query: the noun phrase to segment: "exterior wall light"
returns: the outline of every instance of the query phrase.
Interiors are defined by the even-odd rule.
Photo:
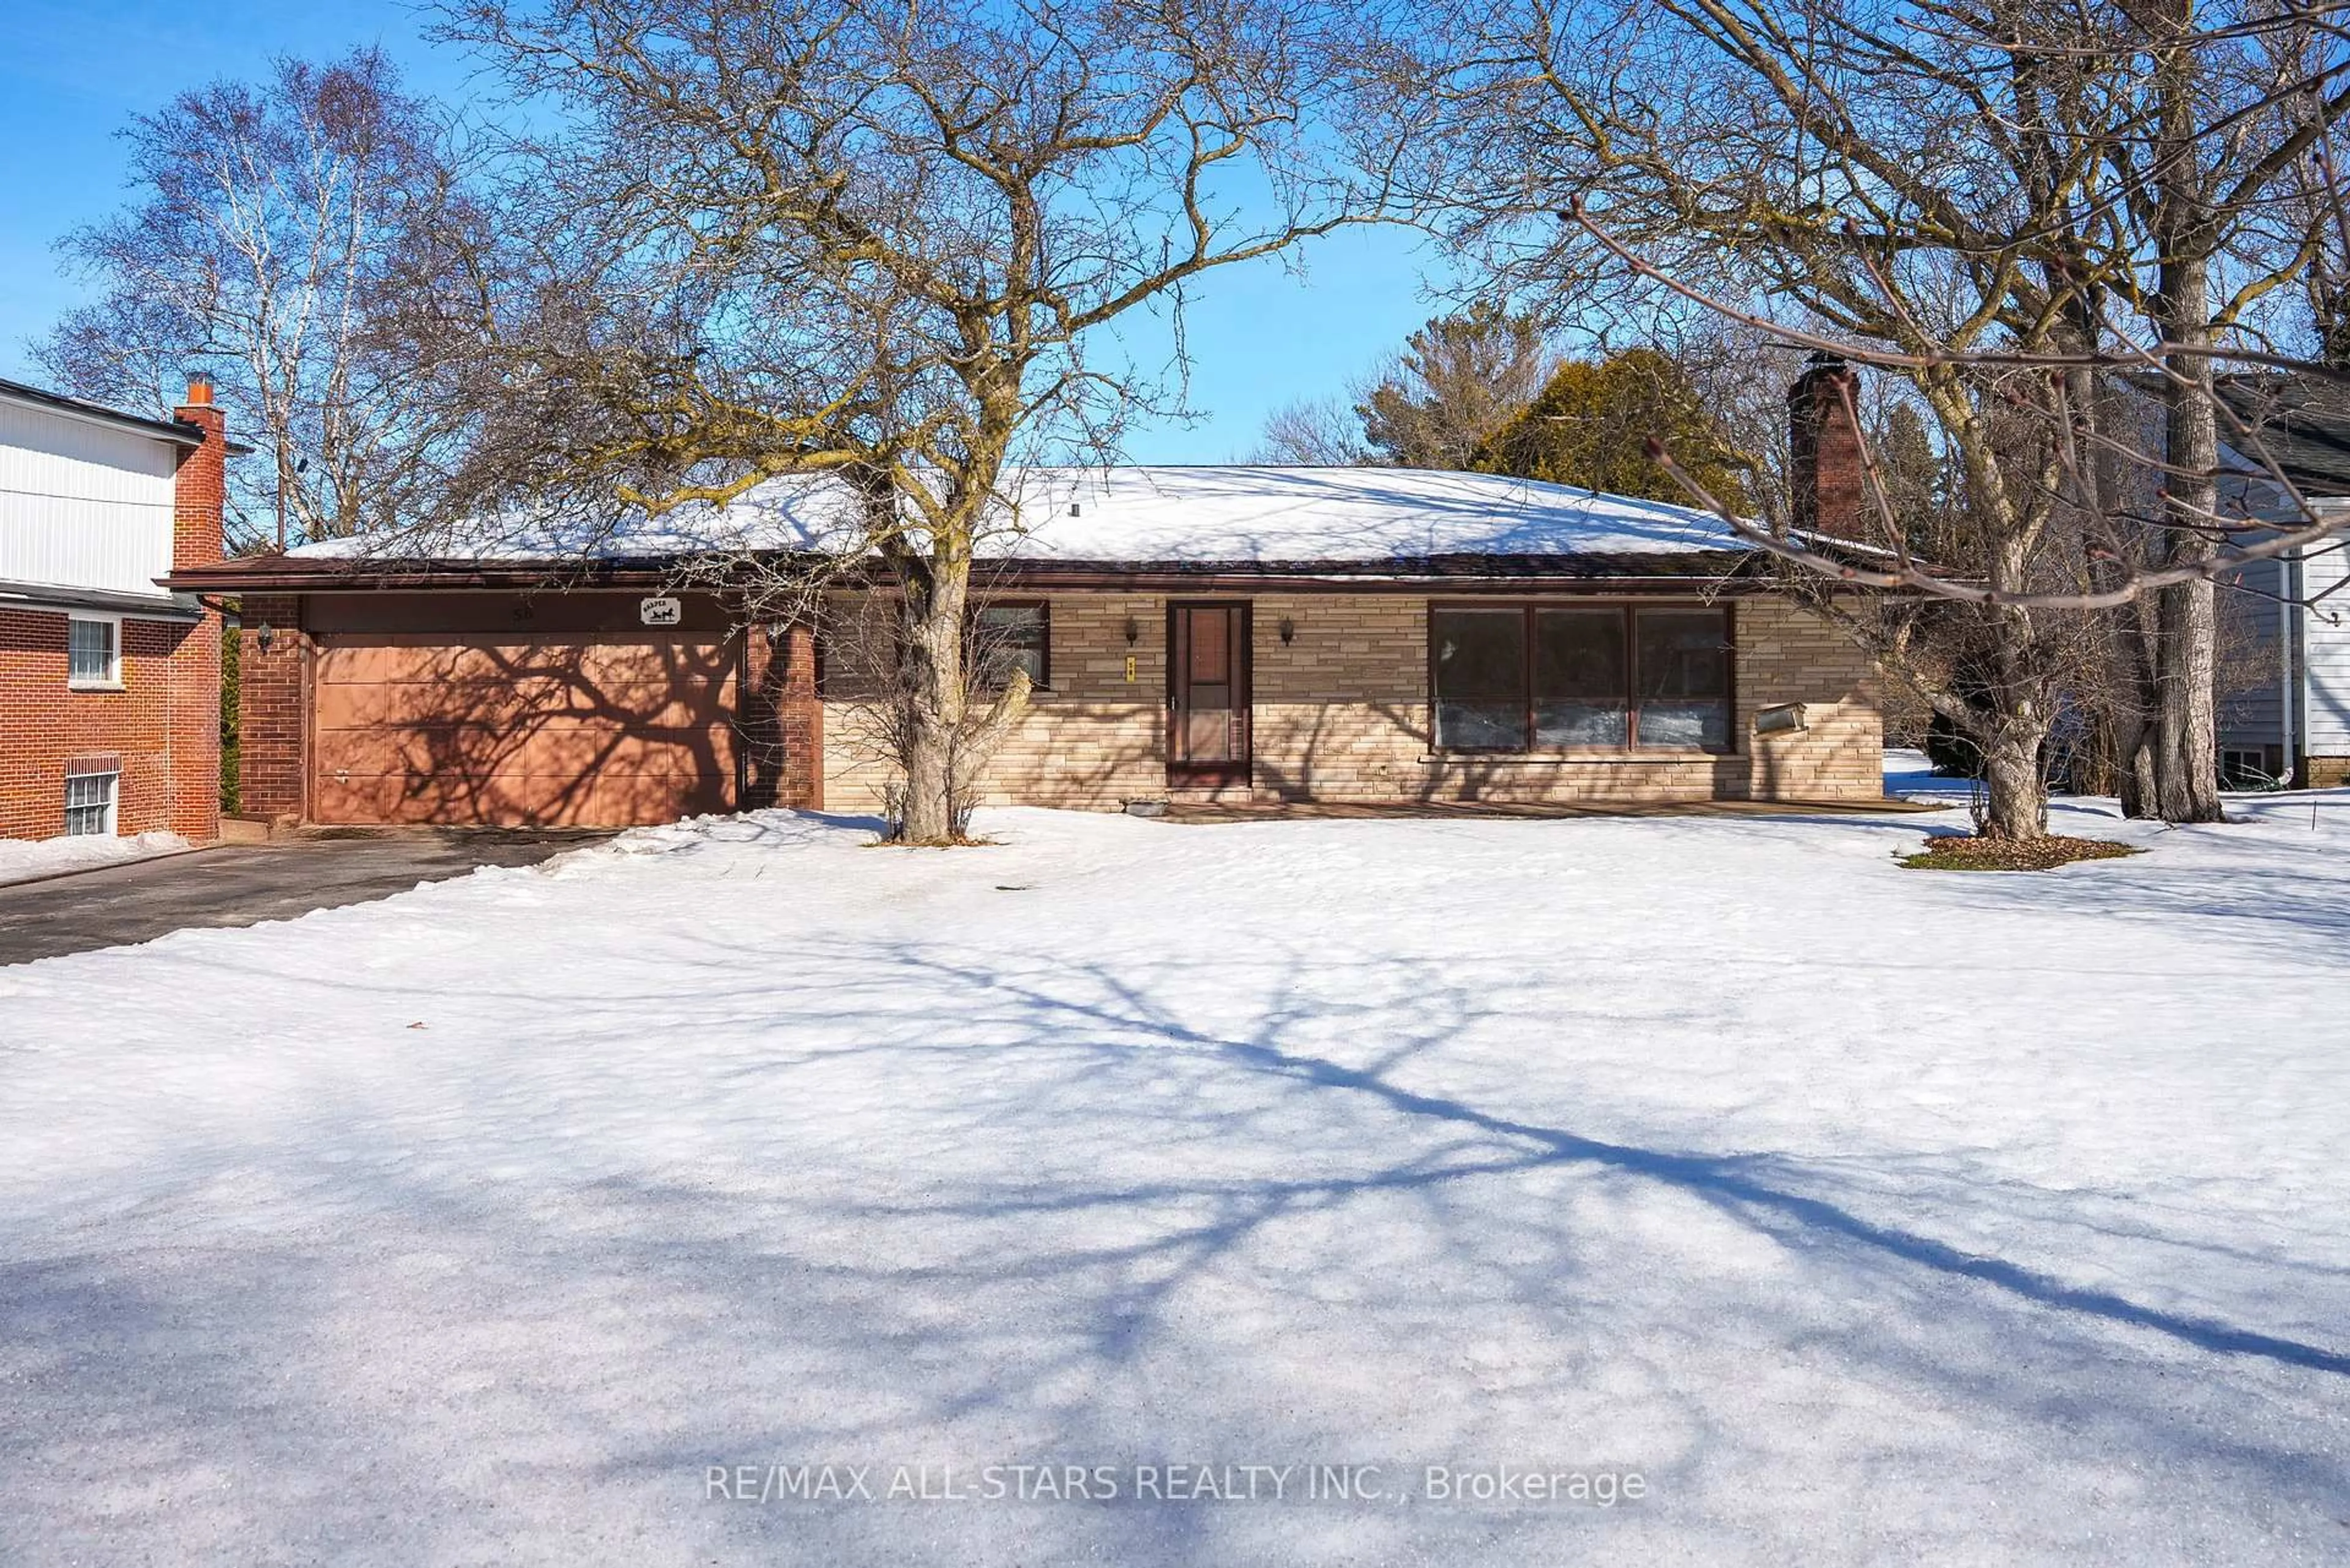
[[[1282,643],[1285,646],[1294,642],[1296,630],[1295,622],[1292,618],[1285,616],[1279,620],[1277,629]]]
[[[1138,643],[1139,636],[1139,628],[1137,619],[1131,616],[1125,618],[1123,625],[1123,634],[1126,644],[1130,648]]]
[[[257,641],[260,651],[265,655],[272,649],[276,638],[275,628],[265,621],[257,629]]]

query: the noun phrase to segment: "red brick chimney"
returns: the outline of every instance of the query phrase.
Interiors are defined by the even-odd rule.
[[[208,374],[191,375],[185,402],[173,410],[177,421],[201,429],[205,436],[202,446],[184,451],[175,473],[173,568],[179,570],[221,561],[224,550],[226,441],[224,414],[213,401],[213,384]]]
[[[201,844],[216,839],[220,831],[221,616],[208,607],[199,621],[176,635],[165,658],[168,688],[167,712],[170,729],[168,794],[171,828]],[[224,412],[214,404],[212,378],[196,373],[190,378],[186,400],[173,411],[178,422],[202,431],[203,444],[182,452],[174,474],[173,571],[216,563],[223,558],[227,442]]]
[[[1792,523],[1798,532],[1865,543],[1878,543],[1866,524],[1866,498],[1863,480],[1862,449],[1855,419],[1858,392],[1857,371],[1845,360],[1831,354],[1814,353],[1789,391]]]

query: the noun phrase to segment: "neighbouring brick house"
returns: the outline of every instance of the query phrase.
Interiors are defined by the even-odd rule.
[[[218,835],[221,618],[192,596],[161,588],[160,579],[219,562],[222,553],[225,460],[231,449],[208,382],[197,381],[172,421],[151,420],[0,380],[0,838],[45,838],[72,832],[125,835],[167,829],[202,842]]]
[[[1844,635],[1778,593],[1717,520],[1685,509],[1498,476],[1385,469],[1140,468],[1021,472],[981,579],[983,629],[1001,665],[1024,663],[1036,685],[1032,707],[986,771],[986,801],[1102,809],[1172,794],[1357,802],[1667,803],[1716,800],[1865,801],[1882,797],[1878,689],[1870,663]],[[340,544],[178,571],[174,587],[243,595],[243,793],[246,809],[299,822],[624,823],[771,804],[864,812],[879,807],[890,774],[869,737],[873,708],[837,643],[872,595],[837,594],[820,628],[751,617],[723,587],[682,586],[681,552],[824,549],[849,504],[836,484],[775,481],[723,513],[579,544],[544,522],[493,530],[431,556]],[[1856,494],[1856,446],[1818,420],[1822,369],[1792,396],[1812,478],[1801,491],[1822,527]]]

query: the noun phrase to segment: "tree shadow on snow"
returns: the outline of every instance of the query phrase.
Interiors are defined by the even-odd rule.
[[[211,1461],[264,1483],[208,1498],[187,1545],[248,1537],[289,1556],[370,1542],[396,1517],[404,1552],[444,1542],[451,1556],[491,1532],[567,1527],[484,1488],[544,1488],[549,1468],[615,1503],[651,1499],[667,1527],[712,1546],[786,1540],[811,1561],[855,1555],[877,1531],[906,1530],[902,1556],[979,1562],[995,1555],[1231,1562],[1237,1554],[1308,1559],[1328,1517],[1178,1509],[1051,1515],[1050,1534],[1015,1509],[948,1517],[677,1508],[712,1462],[955,1457],[989,1431],[1102,1458],[1253,1458],[1268,1432],[1309,1427],[1294,1389],[1232,1379],[1202,1349],[1179,1390],[1158,1357],[1177,1327],[1200,1346],[1222,1345],[1201,1303],[1232,1295],[1232,1274],[1269,1299],[1304,1303],[1295,1323],[1357,1334],[1482,1309],[1523,1314],[1565,1341],[1581,1331],[1574,1314],[1642,1283],[1623,1272],[1648,1237],[1602,1237],[1545,1183],[1592,1175],[1689,1199],[1818,1266],[1866,1277],[1846,1293],[1868,1299],[1823,1352],[1940,1386],[1970,1412],[2187,1453],[2245,1485],[2337,1497],[2339,1460],[2295,1445],[2296,1428],[2243,1437],[2180,1421],[2178,1386],[2202,1386],[2209,1369],[2147,1350],[2226,1357],[2269,1379],[2350,1376],[2350,1354],[1960,1246],[1880,1212],[1919,1203],[1919,1183],[1902,1181],[1856,1199],[1824,1163],[1759,1154],[1700,1154],[1578,1131],[1479,1104],[1485,1061],[1448,1062],[1447,1092],[1411,1085],[1454,1040],[1476,1027],[1521,1023],[1554,1033],[1620,1027],[1601,1001],[1532,1003],[1434,962],[1401,960],[1348,980],[1309,938],[1252,954],[1259,995],[1205,988],[1180,957],[1119,963],[1023,962],[1014,926],[973,944],[812,938],[787,953],[702,931],[663,1000],[669,1035],[744,1042],[733,1053],[685,1058],[648,1114],[676,1125],[659,1147],[606,1129],[539,1163],[478,1146],[567,1113],[565,1075],[622,1069],[643,1039],[629,997],[577,977],[515,973],[499,993],[575,1022],[545,1077],[494,1080],[511,1107],[388,1131],[364,1104],[316,1110],[276,1174],[289,1189],[332,1192],[348,1251],[302,1226],[128,1246],[111,1218],[67,1257],[0,1268],[0,1347],[14,1346],[31,1397],[0,1422],[0,1519],[30,1517],[70,1473],[50,1463],[52,1433],[88,1428],[103,1457],[134,1442],[159,1477]],[[1594,1540],[1588,1520],[1380,1516],[1347,1539],[1356,1557],[1472,1529],[1487,1545],[1531,1532],[1528,1557]],[[1738,1326],[1779,1345],[1815,1333],[1799,1307],[1749,1300],[1736,1280],[1676,1305],[1682,1334]],[[1758,1435],[1724,1429],[1738,1412],[1717,1390],[1679,1386],[1669,1363],[1645,1368],[1700,1436],[1679,1464],[1686,1475]],[[821,1147],[780,1142],[779,1123],[863,1084],[871,1101],[840,1147],[837,1180]],[[257,1517],[274,1475],[317,1466],[295,1490],[319,1511]],[[1450,1384],[1451,1431],[1480,1431],[1474,1385]],[[1955,1211],[1998,1197],[1980,1184],[1924,1195]],[[411,1469],[427,1479],[384,1491],[367,1466]],[[2033,1220],[2085,1224],[2060,1191]],[[452,1467],[452,1444],[506,1445]],[[2056,1345],[2056,1324],[2091,1335],[2086,1351]],[[1696,1026],[1700,1006],[1642,1015]],[[2102,1331],[2125,1330],[2161,1343],[2117,1347]],[[1438,1258],[1398,1260],[1379,1248],[1426,1247]],[[261,983],[267,949],[239,950]],[[820,1116],[784,1129],[819,1141]]]

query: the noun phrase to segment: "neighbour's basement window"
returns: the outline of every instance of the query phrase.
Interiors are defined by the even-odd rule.
[[[69,656],[68,682],[70,687],[109,687],[120,684],[120,623],[110,618],[76,617],[69,618]]]
[[[66,780],[66,831],[68,836],[113,836],[116,832],[116,800],[119,774],[93,774],[69,776]]]
[[[1430,607],[1431,677],[1439,747],[1451,751],[1512,752],[1627,748],[1726,753],[1731,749],[1731,636],[1727,608],[1491,607]]]
[[[980,686],[986,690],[999,690],[1007,685],[1014,670],[1025,670],[1034,688],[1049,687],[1049,618],[1046,605],[1035,603],[1021,605],[991,604],[977,610],[972,628],[972,655]]]
[[[2272,787],[2279,782],[2269,773],[2267,754],[2264,750],[2243,748],[2222,748],[2220,752],[2220,774],[2222,788],[2247,792]]]

